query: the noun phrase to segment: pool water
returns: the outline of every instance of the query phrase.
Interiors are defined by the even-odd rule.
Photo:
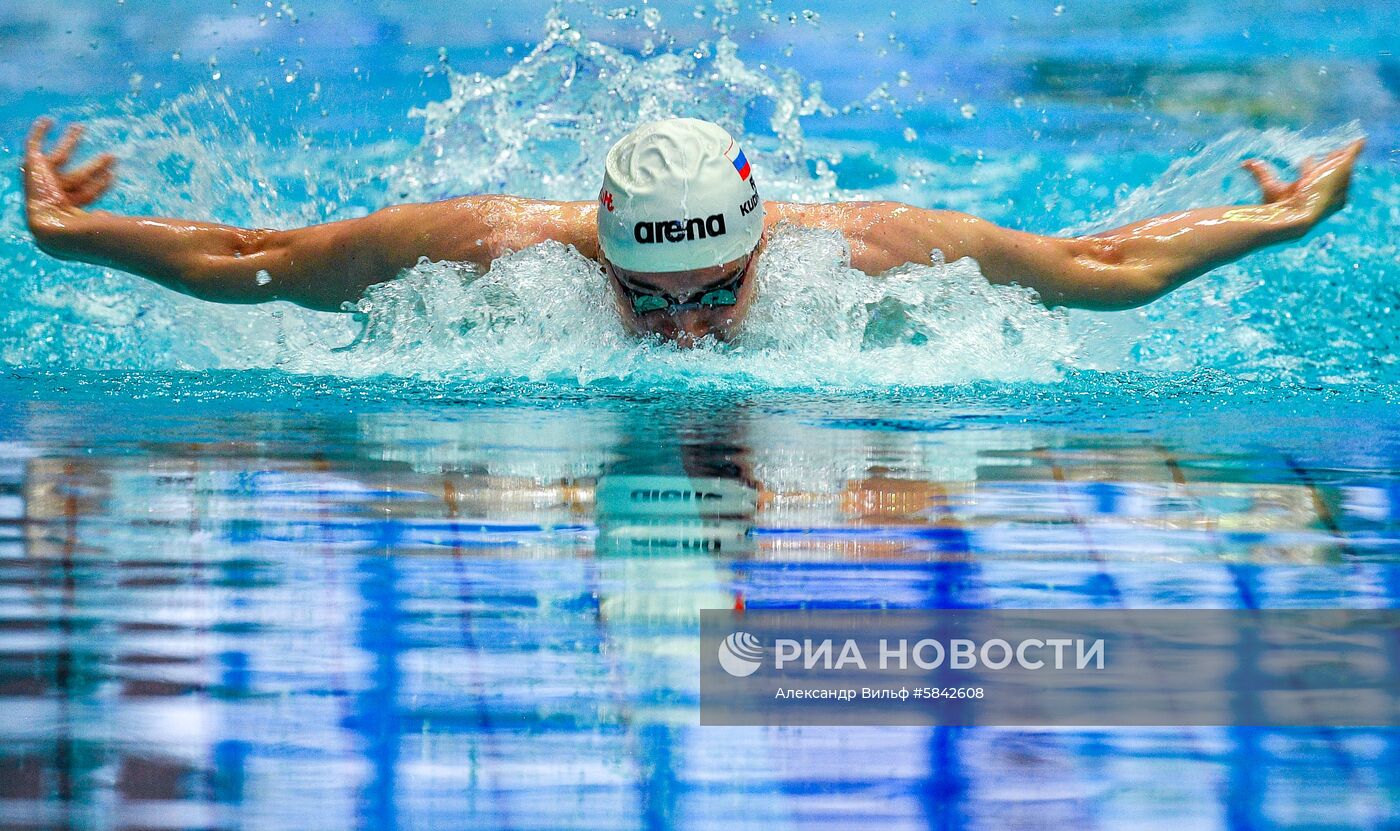
[[[546,404],[459,397],[381,402],[382,385],[261,375],[270,396],[227,391],[248,377],[68,377],[74,392],[56,407],[50,379],[26,381],[1,411],[4,532],[0,570],[3,821],[8,824],[167,827],[798,827],[820,820],[850,827],[1228,827],[1374,825],[1396,813],[1400,744],[1394,730],[1213,728],[1078,729],[912,728],[717,728],[697,726],[698,608],[1161,608],[1393,607],[1400,602],[1400,430],[1375,406],[1291,400],[1284,418],[1270,399],[1218,409],[1176,399],[1165,418],[1145,418],[1102,394],[1089,403],[1013,401],[993,391],[913,398],[713,397],[677,404],[608,397]],[[610,508],[597,495],[611,476],[726,479],[756,496],[738,531],[703,547]],[[172,383],[191,398],[170,402]]]
[[[0,827],[554,827],[1191,828],[1382,827],[1400,812],[1400,737],[1394,729],[715,728],[698,726],[698,608],[1372,608],[1400,606],[1400,369],[1397,364],[1400,77],[1394,4],[994,3],[853,10],[836,4],[618,7],[524,2],[469,15],[451,4],[75,4],[70,11],[22,1],[0,9],[0,160],[13,171],[25,125],[41,111],[91,123],[91,139],[121,156],[123,178],[104,206],[278,227],[356,215],[388,202],[484,191],[591,199],[601,152],[639,118],[687,112],[742,128],[770,198],[890,198],[969,211],[1034,231],[1084,231],[1183,206],[1251,198],[1237,160],[1254,153],[1288,164],[1367,134],[1350,207],[1296,245],[1254,255],[1140,311],[1106,315],[1042,310],[1020,290],[988,287],[969,262],[909,268],[880,279],[850,273],[837,238],[787,229],[760,265],[760,302],[739,341],[688,352],[624,338],[588,263],[558,245],[513,253],[484,274],[429,262],[372,291],[354,315],[202,304],[113,272],[47,260],[25,236],[17,176],[0,189]],[[723,480],[751,504],[704,540],[632,515],[607,500],[609,484],[637,476]]]

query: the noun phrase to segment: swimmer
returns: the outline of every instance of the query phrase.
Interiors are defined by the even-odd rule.
[[[1017,232],[965,214],[892,202],[805,204],[762,201],[751,164],[738,142],[718,124],[678,117],[642,125],[613,145],[606,158],[597,201],[555,202],[504,195],[475,195],[431,203],[393,206],[359,218],[292,230],[247,229],[192,220],[125,216],[87,210],[114,182],[115,159],[110,153],[70,168],[82,131],[75,125],[46,153],[50,119],[37,120],[28,139],[23,167],[28,225],[40,249],[57,258],[119,269],[206,301],[243,304],[284,300],[315,310],[342,311],[373,285],[393,278],[422,259],[465,262],[483,271],[502,254],[552,240],[564,243],[598,262],[627,330],[690,345],[709,335],[724,340],[735,334],[756,297],[754,272],[768,234],[780,223],[838,231],[849,242],[852,267],[873,276],[907,263],[929,263],[935,249],[948,261],[971,257],[990,283],[1028,286],[1045,305],[1114,311],[1145,305],[1212,269],[1263,247],[1299,238],[1344,205],[1354,164],[1364,141],[1302,164],[1297,181],[1283,182],[1262,159],[1243,163],[1262,190],[1262,203],[1178,211],[1096,234],[1065,238]]]

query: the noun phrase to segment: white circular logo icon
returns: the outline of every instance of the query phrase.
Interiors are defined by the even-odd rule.
[[[762,663],[763,650],[757,637],[749,633],[740,631],[730,635],[721,642],[718,651],[718,657],[721,667],[733,677],[746,677],[758,670]]]

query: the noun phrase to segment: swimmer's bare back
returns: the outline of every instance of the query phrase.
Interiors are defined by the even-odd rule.
[[[193,297],[229,304],[284,300],[317,310],[337,311],[359,299],[369,286],[391,279],[421,259],[468,262],[483,269],[505,252],[552,240],[572,245],[587,257],[599,258],[594,202],[555,202],[487,195],[385,208],[365,217],[292,230],[249,229],[184,219],[122,216],[86,209],[113,185],[115,161],[109,153],[77,167],[69,165],[82,129],[71,127],[49,153],[43,149],[52,121],[39,119],[27,140],[24,168],[27,220],[39,247],[54,257],[128,271]],[[1018,284],[1035,290],[1046,305],[1108,310],[1142,306],[1216,267],[1272,244],[1297,239],[1345,204],[1354,163],[1364,144],[1361,139],[1317,161],[1304,162],[1297,180],[1283,183],[1260,159],[1244,162],[1262,189],[1260,204],[1200,208],[1154,217],[1102,233],[1066,238],[1036,235],[1004,228],[969,215],[890,202],[823,204],[767,203],[767,222],[837,230],[850,242],[853,267],[873,275],[905,263],[928,263],[935,248],[949,261],[971,256],[991,283]]]

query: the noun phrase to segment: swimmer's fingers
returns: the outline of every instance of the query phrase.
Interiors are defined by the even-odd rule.
[[[109,153],[101,155],[78,168],[66,174],[60,174],[65,190],[72,192],[84,186],[86,182],[96,176],[108,174],[116,161],[115,157]]]
[[[1300,189],[1316,212],[1319,218],[1324,218],[1337,211],[1346,204],[1355,162],[1364,145],[1364,140],[1359,140],[1346,147],[1332,153],[1312,166],[1300,182]]]
[[[40,118],[35,121],[27,140],[23,168],[26,197],[30,202],[43,204],[61,202],[63,198],[63,187],[47,157],[43,154],[43,146],[53,122],[47,118]]]
[[[26,143],[26,161],[30,160],[36,157],[43,158],[43,145],[53,124],[52,118],[40,117],[34,121]]]
[[[1351,176],[1357,159],[1367,143],[1364,138],[1355,141],[1346,147],[1331,154],[1324,161],[1324,167],[1330,167],[1334,166],[1342,171],[1344,176],[1344,189],[1349,189]]]
[[[83,133],[84,129],[81,125],[74,124],[68,128],[52,152],[48,153],[48,160],[55,169],[60,169],[67,164]]]
[[[83,184],[69,192],[69,197],[77,207],[85,207],[100,198],[111,186],[114,180],[113,166],[109,164],[100,169],[86,180]]]
[[[37,179],[53,177],[53,172],[48,160],[43,151],[43,147],[53,123],[51,119],[42,116],[34,122],[26,142],[25,156],[23,165],[27,187],[32,187]]]
[[[1311,156],[1307,157],[1299,166],[1300,172],[1298,181],[1305,186],[1340,169],[1348,176],[1359,154],[1365,145],[1365,139],[1359,139],[1346,146],[1330,153],[1321,159]]]
[[[82,129],[76,125],[68,129],[50,153],[45,153],[44,147],[53,126],[52,118],[43,117],[35,121],[26,142],[23,170],[27,210],[31,223],[50,214],[84,207],[99,198],[110,188],[114,180],[115,156],[103,154],[67,172],[61,170],[70,161],[82,135]]]
[[[1308,159],[1307,174],[1314,177],[1339,169],[1344,169],[1349,176],[1356,159],[1365,145],[1365,139],[1358,139],[1347,146],[1329,154],[1318,163]]]
[[[1293,193],[1295,185],[1281,181],[1267,162],[1261,159],[1253,159],[1243,162],[1242,167],[1253,175],[1262,192],[1265,203],[1273,203],[1287,198]]]

